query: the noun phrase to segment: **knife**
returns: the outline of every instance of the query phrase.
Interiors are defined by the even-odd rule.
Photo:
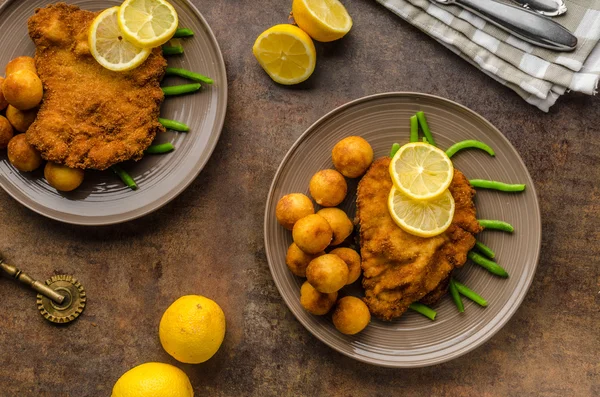
[[[529,10],[520,7],[497,2],[493,0],[431,0],[435,2],[446,5],[453,4],[468,10],[504,30],[517,37],[534,45],[558,51],[573,51],[577,45],[577,39],[574,35],[561,25],[551,19]]]
[[[546,16],[556,16],[564,14],[567,10],[564,0],[511,0],[527,8]]]

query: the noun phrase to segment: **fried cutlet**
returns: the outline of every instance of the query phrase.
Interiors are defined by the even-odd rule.
[[[455,212],[452,224],[447,231],[438,236],[427,238],[418,237],[405,232],[395,224],[388,211],[387,202],[392,183],[389,173],[390,157],[377,159],[359,183],[357,197],[357,216],[360,223],[360,238],[363,275],[364,299],[373,315],[385,320],[390,320],[403,314],[411,303],[424,299],[429,302],[434,301],[445,292],[445,285],[452,270],[463,265],[466,261],[468,252],[475,244],[475,234],[483,230],[477,221],[473,199],[475,192],[464,175],[456,169],[453,180],[449,188],[455,200]]]
[[[89,52],[88,31],[91,23],[98,13],[82,10],[75,6],[59,3],[37,10],[28,23],[30,37],[36,45],[35,59],[38,73],[44,85],[44,98],[36,120],[27,132],[27,140],[42,153],[42,158],[75,168],[90,168],[102,170],[114,164],[130,159],[139,160],[158,132],[165,130],[158,120],[160,107],[164,97],[160,84],[165,72],[166,62],[159,49],[155,49],[148,59],[140,67],[128,72],[113,72],[99,65]]]

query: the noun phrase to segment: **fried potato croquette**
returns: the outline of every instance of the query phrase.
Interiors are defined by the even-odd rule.
[[[350,248],[336,248],[328,253],[338,256],[345,262],[348,267],[349,272],[348,279],[346,285],[351,284],[358,280],[361,274],[361,259],[359,254],[354,250]]]
[[[340,244],[353,232],[353,224],[345,212],[338,208],[323,208],[316,213],[324,218],[325,218],[331,227],[333,232],[333,237],[330,245],[335,246]]]
[[[28,143],[24,134],[20,134],[13,137],[8,144],[8,158],[11,164],[20,171],[25,172],[30,172],[40,167],[42,163],[42,158],[39,152],[32,146]]]
[[[325,254],[314,259],[310,262],[306,270],[306,276],[309,283],[318,291],[324,293],[330,293],[338,291],[347,283],[349,271],[347,265],[342,259],[335,255],[329,254]]]
[[[342,174],[332,169],[326,169],[317,172],[311,179],[309,185],[310,194],[319,205],[326,207],[334,207],[340,204],[346,196],[347,192],[347,184]]]
[[[20,110],[29,110],[39,105],[43,96],[43,87],[40,78],[34,73],[28,70],[19,70],[7,76],[2,86],[3,95],[9,104]]]
[[[16,130],[22,133],[26,132],[36,119],[37,115],[38,108],[22,111],[10,105],[9,105],[6,111],[6,117],[14,128]]]
[[[306,195],[299,193],[292,193],[282,197],[277,204],[276,209],[276,217],[279,223],[288,230],[292,230],[295,223],[300,219],[315,212],[313,203]]]
[[[300,249],[306,253],[311,254],[316,254],[324,250],[331,242],[333,234],[332,230],[328,222],[322,217],[316,214],[311,214],[297,221],[293,228],[292,234],[293,240]]]
[[[48,183],[58,191],[68,192],[74,190],[81,185],[84,179],[84,171],[80,169],[75,169],[62,165],[51,162],[48,162],[44,169],[44,176]]]
[[[326,315],[331,309],[336,301],[338,293],[337,292],[329,293],[322,293],[316,290],[307,280],[301,287],[300,294],[300,302],[304,309],[314,315]]]
[[[312,260],[321,255],[326,253],[323,251],[316,254],[308,254],[303,251],[298,247],[296,243],[292,243],[289,247],[286,256],[286,264],[291,272],[295,275],[301,277],[306,277],[306,269],[308,265]]]
[[[21,56],[12,60],[7,64],[5,72],[6,76],[8,76],[17,71],[22,70],[27,70],[32,72],[37,75],[37,71],[34,58],[27,56]]]
[[[1,111],[7,108],[8,104],[8,103],[6,100],[2,91],[2,86],[4,82],[5,79],[2,77],[0,77],[0,111]]]
[[[374,152],[371,146],[364,138],[356,136],[350,136],[338,142],[332,150],[332,160],[335,167],[341,174],[349,178],[356,178],[362,176],[367,170],[373,161]]]
[[[14,134],[13,128],[8,120],[4,116],[0,116],[0,149],[6,149],[11,139],[13,138]]]
[[[333,314],[333,322],[336,328],[343,334],[352,335],[359,333],[369,324],[371,317],[368,307],[361,299],[351,296],[347,296],[340,299],[337,304]]]

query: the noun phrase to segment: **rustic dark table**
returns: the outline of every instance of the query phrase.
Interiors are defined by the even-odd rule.
[[[68,327],[51,326],[37,313],[33,294],[5,277],[0,277],[0,396],[108,396],[115,381],[128,369],[143,362],[158,361],[177,364],[161,347],[156,330],[162,313],[179,295],[200,294],[213,298],[225,309],[228,330],[222,348],[210,362],[195,366],[178,364],[190,377],[198,396],[338,395],[343,396],[585,396],[600,395],[600,231],[600,100],[591,97],[568,94],[546,115],[371,0],[344,0],[355,24],[350,34],[338,43],[317,44],[318,65],[309,82],[289,89],[275,84],[263,72],[250,52],[254,40],[264,29],[287,20],[292,1],[195,1],[217,36],[226,61],[230,91],[228,112],[221,140],[208,165],[192,185],[174,201],[152,215],[121,225],[88,228],[61,224],[33,213],[0,190],[0,248],[8,259],[43,279],[55,273],[75,274],[86,286],[89,302],[83,317]],[[525,302],[506,326],[486,344],[467,355],[446,364],[421,369],[399,370],[380,368],[356,362],[328,348],[308,333],[285,306],[271,278],[263,248],[263,216],[265,199],[275,170],[290,146],[306,128],[326,112],[350,100],[385,91],[415,91],[439,95],[458,102],[478,112],[503,131],[521,155],[534,179],[541,205],[543,228],[542,252],[537,272]]]

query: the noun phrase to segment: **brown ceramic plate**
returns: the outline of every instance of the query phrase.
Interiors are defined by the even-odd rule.
[[[533,278],[539,255],[541,239],[540,211],[533,182],[524,164],[515,149],[497,129],[478,114],[456,103],[435,96],[413,93],[387,93],[358,99],[330,112],[315,123],[301,136],[286,155],[277,172],[267,199],[264,230],[267,259],[275,282],[286,304],[301,323],[320,340],[342,353],[363,362],[390,367],[415,367],[433,365],[458,357],[476,348],[494,335],[513,315],[524,298]],[[445,149],[455,142],[467,139],[479,139],[495,148],[496,158],[477,150],[461,151],[453,157],[455,166],[469,177],[528,184],[526,191],[518,194],[479,190],[476,199],[478,218],[506,220],[516,226],[513,234],[491,231],[482,232],[478,238],[497,252],[497,260],[510,274],[509,279],[501,279],[469,262],[456,273],[456,278],[478,292],[489,301],[489,307],[483,308],[464,298],[465,313],[459,314],[449,296],[444,298],[433,307],[438,313],[435,322],[410,311],[395,321],[385,322],[374,319],[362,333],[354,336],[346,336],[336,331],[329,316],[314,316],[302,309],[299,300],[299,292],[303,279],[293,276],[285,264],[286,251],[292,240],[291,233],[278,224],[275,215],[276,202],[285,194],[299,192],[309,195],[308,186],[311,176],[320,169],[332,168],[331,149],[342,138],[353,135],[363,136],[372,145],[376,158],[388,155],[393,142],[407,143],[409,135],[409,117],[420,110],[425,112],[438,146]],[[354,217],[357,180],[349,180],[349,194],[340,207]],[[358,282],[342,290],[342,294],[363,295]]]
[[[147,214],[161,207],[177,196],[195,179],[210,157],[216,145],[224,122],[227,100],[227,83],[224,61],[217,42],[207,23],[196,8],[185,0],[171,0],[179,14],[180,26],[194,29],[195,37],[184,40],[185,55],[168,57],[169,65],[193,70],[211,77],[216,83],[197,94],[165,99],[160,116],[189,124],[191,131],[187,133],[168,132],[157,137],[156,143],[172,142],[176,149],[173,153],[160,156],[147,156],[140,161],[124,163],[123,168],[132,175],[138,184],[139,190],[133,191],[128,188],[110,171],[99,172],[87,170],[84,184],[73,193],[61,194],[47,184],[40,169],[33,173],[21,173],[11,166],[6,157],[6,151],[0,151],[0,186],[19,202],[44,216],[69,223],[88,225],[112,224],[127,221]],[[25,1],[11,0],[0,7],[0,33],[3,38],[0,48],[0,71],[13,58],[23,55],[33,56],[35,47],[27,34],[27,19],[33,14],[35,9],[46,6],[50,0],[31,0]],[[97,11],[122,3],[114,0],[75,0],[67,2],[91,11]],[[166,85],[182,84],[185,80],[170,77],[165,80]]]

